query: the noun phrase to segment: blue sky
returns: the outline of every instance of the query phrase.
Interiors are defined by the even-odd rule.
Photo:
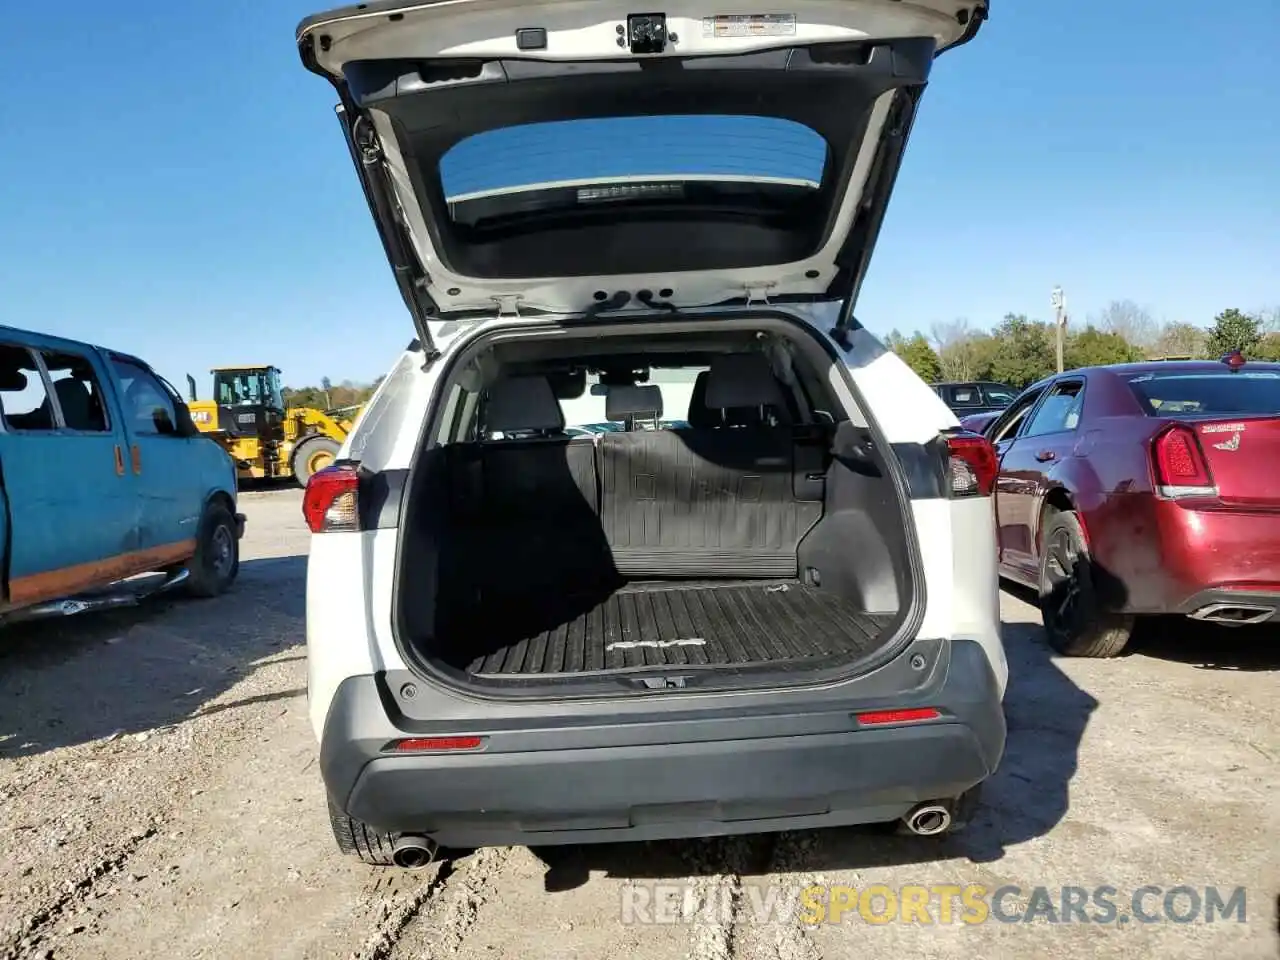
[[[3,20],[0,174],[0,322],[106,343],[144,355],[176,384],[190,370],[207,392],[210,365],[274,361],[290,383],[372,378],[384,372],[411,334],[340,139],[328,86],[301,69],[292,40],[296,21],[314,8],[297,0],[239,0],[136,5],[123,23],[120,6],[90,0],[63,0],[55,17],[35,4],[11,5]],[[1280,71],[1275,67],[1280,4],[1270,0],[1211,5],[1180,0],[1052,4],[1037,0],[996,0],[991,20],[974,43],[941,59],[935,71],[857,314],[873,330],[922,327],[963,316],[984,327],[1011,311],[1046,318],[1053,284],[1066,287],[1073,316],[1081,320],[1113,299],[1132,298],[1160,318],[1206,323],[1220,308],[1280,306]]]

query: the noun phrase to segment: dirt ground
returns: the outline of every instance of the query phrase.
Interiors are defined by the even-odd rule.
[[[1003,597],[1011,677],[1008,750],[976,824],[951,839],[929,841],[855,829],[726,840],[579,848],[486,850],[416,872],[374,871],[338,854],[331,837],[304,703],[303,593],[306,541],[296,490],[245,494],[248,531],[240,580],[231,595],[205,602],[166,600],[138,609],[11,629],[0,641],[0,956],[69,958],[425,958],[778,960],[1033,957],[1216,958],[1242,960],[1277,956],[1280,879],[1280,633],[1211,631],[1177,624],[1154,631],[1133,655],[1111,662],[1066,661],[1048,654],[1032,609],[1015,595]],[[1110,924],[1067,914],[1025,922],[942,923],[865,921],[855,908],[841,923],[810,925],[784,912],[763,923],[754,911],[773,883],[787,891],[812,886],[1016,886],[1006,917],[1042,886],[1056,905],[1063,887],[1115,887],[1119,916]],[[1164,893],[1177,886],[1245,890],[1244,920],[1127,922],[1132,893],[1147,885],[1161,888],[1146,901],[1148,913],[1160,916]],[[684,923],[639,923],[623,906],[661,889],[726,907]]]

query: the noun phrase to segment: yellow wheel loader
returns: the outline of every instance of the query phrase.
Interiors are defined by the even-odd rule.
[[[333,463],[341,446],[364,407],[325,411],[310,407],[286,407],[280,382],[280,371],[272,365],[213,368],[213,400],[198,400],[195,379],[187,375],[191,416],[198,429],[218,441],[235,461],[239,479],[293,478],[304,486],[312,475]]]

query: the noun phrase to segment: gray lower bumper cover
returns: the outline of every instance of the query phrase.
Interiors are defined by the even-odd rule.
[[[349,678],[338,691],[322,738],[321,769],[330,796],[353,817],[387,831],[425,833],[448,847],[625,841],[796,829],[893,820],[921,801],[958,797],[995,771],[1005,744],[1005,723],[999,693],[985,657],[976,643],[953,643],[949,668],[938,687],[893,707],[934,706],[945,712],[948,722],[859,729],[848,707],[835,710],[829,701],[806,710],[802,692],[780,694],[777,715],[679,717],[658,711],[644,719],[493,735],[482,752],[427,755],[388,755],[379,747],[408,733],[393,726],[375,676]]]

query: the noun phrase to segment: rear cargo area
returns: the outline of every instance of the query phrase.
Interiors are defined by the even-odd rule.
[[[435,665],[479,682],[550,681],[673,667],[785,673],[855,662],[873,654],[893,635],[904,609],[909,570],[895,490],[878,463],[865,430],[812,420],[789,404],[763,353],[731,352],[709,357],[693,388],[687,419],[655,429],[662,412],[653,387],[621,386],[609,392],[612,429],[586,436],[568,436],[552,379],[515,370],[487,384],[480,437],[441,444],[425,452],[411,495],[432,508],[408,513],[401,556],[400,631]]]
[[[792,581],[743,581],[691,584],[631,583],[599,602],[549,599],[528,601],[519,611],[476,607],[453,622],[438,636],[440,657],[451,666],[476,676],[533,676],[622,670],[660,666],[743,666],[752,664],[797,665],[816,659],[863,655],[872,652],[892,616],[865,613],[830,593]],[[556,625],[534,632],[543,623]]]

